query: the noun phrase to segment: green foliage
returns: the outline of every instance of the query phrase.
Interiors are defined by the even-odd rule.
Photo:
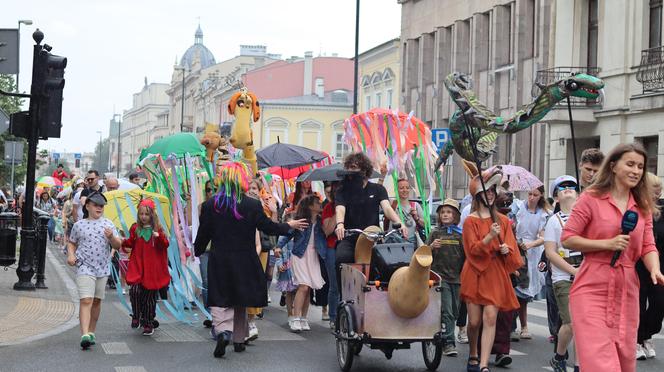
[[[101,142],[97,142],[95,149],[95,155],[94,160],[92,164],[92,169],[95,169],[102,174],[109,171],[109,160],[110,142],[108,137]],[[100,152],[101,154],[101,160],[100,157]]]
[[[15,185],[23,184],[25,179],[27,160],[27,144],[25,140],[11,136],[8,131],[0,134],[0,154],[4,157],[4,146],[6,141],[20,141],[24,142],[24,152],[21,165],[15,166],[14,173]],[[23,100],[19,98],[0,95],[0,106],[7,114],[11,114],[20,111]],[[0,161],[0,187],[9,187],[11,180],[11,165]],[[0,74],[0,89],[7,92],[16,92],[16,86],[14,76],[10,75],[4,75]]]

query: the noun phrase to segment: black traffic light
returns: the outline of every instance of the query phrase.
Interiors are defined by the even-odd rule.
[[[61,130],[61,119],[63,95],[63,91],[65,84],[64,73],[67,63],[67,58],[51,54],[51,47],[45,43],[38,57],[38,62],[36,67],[39,68],[38,73],[41,78],[41,88],[38,93],[38,116],[40,125],[39,134],[39,139],[59,138]]]
[[[80,168],[80,159],[76,158],[75,161],[75,168]]]

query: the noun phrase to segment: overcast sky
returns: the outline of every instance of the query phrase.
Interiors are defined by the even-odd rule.
[[[169,0],[24,0],[20,1],[3,1],[0,17],[0,28],[16,28],[18,19],[31,19],[34,23],[30,26],[21,25],[21,64],[20,85],[21,91],[29,91],[32,63],[32,32],[38,27],[45,35],[44,42],[54,47],[51,53],[68,57],[64,97],[62,138],[40,142],[40,148],[71,152],[93,151],[101,130],[104,138],[108,136],[108,124],[114,112],[119,113],[131,107],[132,94],[141,90],[146,76],[149,82],[170,82],[173,64],[194,41],[194,36],[199,20],[204,34],[204,43],[212,52],[218,62],[239,55],[239,44],[259,44],[267,46],[268,53],[282,54],[284,58],[294,55],[302,56],[306,50],[314,51],[314,55],[336,53],[344,57],[352,57],[354,52],[355,0],[291,0],[285,1],[263,0],[198,0],[189,2]],[[400,7],[395,0],[361,0],[360,23],[360,52],[400,35]]]

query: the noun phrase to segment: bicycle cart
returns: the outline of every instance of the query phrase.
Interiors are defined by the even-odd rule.
[[[359,229],[352,232],[362,233],[374,242],[370,263],[341,264],[341,275],[342,295],[335,326],[336,349],[338,361],[342,371],[347,371],[351,369],[354,357],[359,354],[364,345],[382,351],[387,359],[391,359],[394,349],[410,349],[412,343],[421,343],[424,362],[429,371],[435,371],[441,362],[442,350],[442,330],[440,284],[440,276],[429,270],[428,296],[430,300],[424,311],[414,318],[403,318],[394,313],[388,299],[388,287],[391,276],[398,268],[409,265],[414,252],[414,246],[408,242],[396,243],[382,243],[391,233],[376,232],[367,234]]]

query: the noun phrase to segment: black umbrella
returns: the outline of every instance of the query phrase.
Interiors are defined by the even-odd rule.
[[[341,180],[344,176],[350,172],[343,169],[343,165],[339,163],[334,164],[318,168],[311,169],[304,173],[299,176],[296,181],[298,182],[305,181],[334,181]],[[382,178],[381,174],[374,170],[372,176],[369,178]]]
[[[295,145],[285,144],[279,142],[268,146],[256,152],[258,168],[262,169],[272,167],[294,168],[305,165],[314,163],[329,157],[325,153],[300,146]]]

